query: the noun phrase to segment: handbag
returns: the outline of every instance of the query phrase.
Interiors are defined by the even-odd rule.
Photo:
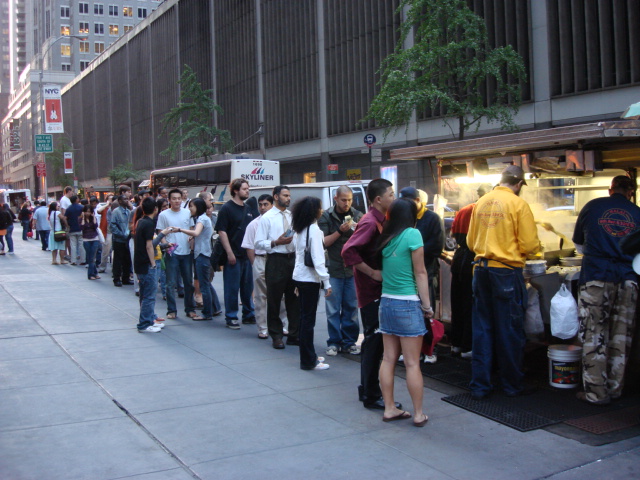
[[[311,268],[314,268],[313,258],[312,257],[310,249],[309,240],[309,233],[310,225],[307,229],[306,244],[304,252],[304,265]]]
[[[66,241],[67,239],[67,232],[64,230],[55,230],[56,219],[57,221],[58,219],[58,215],[55,215],[55,212],[53,212],[54,218],[54,241],[59,242]]]
[[[436,345],[443,337],[445,332],[443,323],[436,319],[432,318],[424,322],[430,321],[430,326],[428,326],[428,331],[424,338],[422,350],[423,354],[432,356]]]

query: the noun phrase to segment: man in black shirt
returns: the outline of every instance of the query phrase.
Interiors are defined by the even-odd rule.
[[[134,240],[134,271],[138,277],[140,288],[140,309],[139,322],[136,327],[140,333],[158,333],[164,325],[162,319],[158,319],[154,311],[157,283],[155,255],[156,246],[164,236],[171,231],[171,227],[160,232],[154,243],[154,236],[156,225],[154,220],[157,210],[154,198],[146,198],[142,203],[142,210],[144,215],[137,224]]]
[[[244,203],[249,197],[249,183],[242,178],[232,180],[229,186],[232,199],[225,203],[219,211],[216,229],[219,234],[219,239],[227,255],[227,261],[224,265],[223,273],[224,287],[225,317],[227,327],[233,329],[239,329],[238,316],[238,292],[240,292],[243,307],[242,324],[256,324],[252,297],[253,287],[252,267],[245,250],[241,245],[247,225],[253,220],[253,215]]]

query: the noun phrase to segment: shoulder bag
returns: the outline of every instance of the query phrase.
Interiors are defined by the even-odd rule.
[[[306,242],[306,244],[304,252],[304,265],[311,268],[314,268],[313,258],[312,257],[310,249],[309,235],[310,225],[307,229]]]
[[[59,242],[66,241],[67,239],[67,234],[65,230],[56,230],[55,225],[56,227],[56,221],[59,220],[58,215],[56,215],[56,212],[53,212],[54,220],[54,226],[53,224],[54,232],[54,241]],[[62,225],[59,226],[62,228]]]

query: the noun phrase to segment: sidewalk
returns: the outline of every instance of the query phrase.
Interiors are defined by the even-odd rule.
[[[137,334],[138,303],[132,287],[114,288],[107,273],[98,281],[88,281],[84,267],[51,266],[51,254],[40,250],[39,242],[16,239],[16,255],[0,257],[0,422],[0,478],[5,479],[216,479],[402,479],[517,479],[640,478],[640,437],[600,447],[587,446],[543,430],[521,433],[440,401],[445,394],[426,388],[424,405],[431,420],[424,429],[414,428],[410,421],[382,423],[380,411],[365,410],[357,400],[360,364],[341,357],[329,357],[330,370],[318,372],[300,371],[297,347],[274,351],[269,341],[259,340],[255,325],[243,326],[240,331],[228,330],[219,316],[212,322],[194,322],[183,317],[169,322],[161,334]],[[326,325],[322,300],[315,337],[319,355],[325,350]],[[403,379],[396,379],[397,400],[410,410],[411,404]],[[157,314],[165,314],[165,303],[158,294]],[[214,284],[222,299],[221,278],[217,276]]]

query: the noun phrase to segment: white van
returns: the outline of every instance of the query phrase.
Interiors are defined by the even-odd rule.
[[[345,185],[351,188],[353,192],[353,202],[352,207],[364,213],[368,212],[368,204],[366,196],[366,188],[371,180],[365,180],[361,181],[345,181],[292,184],[287,185],[291,193],[292,205],[297,200],[306,196],[311,196],[320,198],[322,202],[322,208],[326,210],[331,207],[334,203],[333,199],[339,187]],[[250,189],[250,196],[258,198],[263,194],[267,194],[271,195],[274,187],[270,186],[268,187],[256,187]]]
[[[32,201],[31,193],[29,189],[21,189],[15,190],[9,189],[7,190],[0,190],[4,203],[8,204],[14,213],[17,214],[20,208],[25,201]]]

